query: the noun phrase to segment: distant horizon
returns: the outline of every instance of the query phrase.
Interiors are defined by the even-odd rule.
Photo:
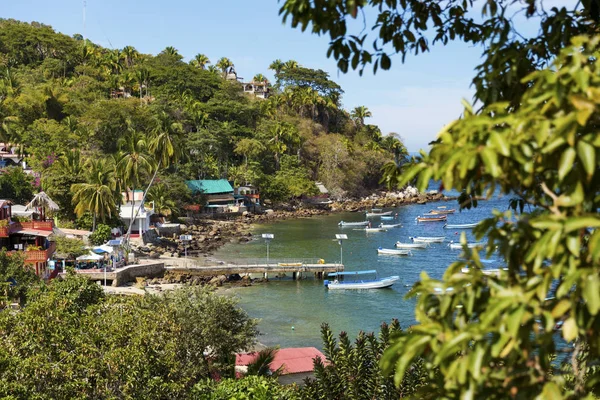
[[[293,59],[306,67],[325,70],[345,91],[342,99],[343,107],[349,110],[363,104],[374,114],[366,122],[379,126],[384,135],[394,132],[401,136],[408,150],[413,152],[428,148],[428,144],[447,123],[459,117],[462,109],[461,98],[470,100],[472,96],[470,85],[473,69],[477,65],[480,53],[478,49],[456,42],[443,46],[433,46],[432,51],[417,56],[408,55],[403,65],[400,56],[392,57],[392,69],[372,75],[372,68],[367,68],[361,78],[355,70],[342,75],[338,70],[334,59],[326,57],[329,39],[283,25],[278,12],[281,4],[275,1],[260,3],[260,13],[255,2],[231,0],[226,5],[185,0],[173,0],[167,3],[156,0],[148,0],[142,9],[134,0],[87,0],[85,33],[83,27],[83,0],[63,0],[60,6],[45,0],[29,0],[4,4],[3,18],[11,18],[26,22],[36,21],[53,27],[56,31],[71,36],[78,33],[95,43],[108,48],[122,48],[128,44],[145,54],[157,54],[167,46],[174,46],[187,62],[197,53],[204,53],[214,62],[222,56],[230,58],[241,77],[249,78],[260,72],[273,82],[273,72],[267,68],[274,59]],[[122,18],[115,18],[114,10],[119,10],[120,15],[136,16],[135,23],[123,23]]]

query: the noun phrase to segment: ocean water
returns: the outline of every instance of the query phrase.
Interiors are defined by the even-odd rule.
[[[405,205],[391,210],[399,214],[395,223],[401,223],[403,227],[390,229],[386,232],[372,233],[337,226],[339,221],[360,221],[365,219],[364,213],[344,213],[258,225],[253,234],[253,240],[245,244],[230,244],[221,248],[214,256],[225,260],[266,257],[266,244],[261,237],[261,233],[271,233],[275,236],[270,245],[270,259],[295,258],[322,258],[327,262],[337,262],[340,257],[340,247],[335,239],[335,233],[346,233],[349,239],[343,242],[343,262],[347,271],[373,269],[377,270],[379,276],[399,275],[401,279],[389,289],[371,290],[348,290],[330,291],[323,286],[322,280],[308,279],[293,282],[290,276],[230,291],[238,297],[240,306],[248,312],[250,316],[259,319],[260,342],[268,346],[279,345],[283,347],[321,346],[320,327],[323,322],[329,323],[334,333],[346,330],[352,338],[360,331],[377,331],[381,323],[396,318],[404,328],[415,323],[414,309],[416,300],[404,298],[423,270],[435,278],[441,278],[446,268],[460,257],[461,250],[452,250],[447,246],[450,241],[459,241],[460,233],[465,232],[469,241],[475,241],[470,230],[443,229],[444,222],[416,223],[415,218],[437,207],[457,208],[456,200],[418,205]],[[476,222],[491,216],[492,209],[507,210],[509,197],[504,197],[480,202],[477,208],[448,215],[448,223],[455,224]],[[410,236],[446,236],[446,243],[435,243],[425,250],[414,249],[411,256],[377,255],[377,247],[393,248],[396,241],[409,242]],[[371,218],[374,227],[382,221],[378,218]],[[492,261],[487,265],[492,268],[498,267],[497,261]]]

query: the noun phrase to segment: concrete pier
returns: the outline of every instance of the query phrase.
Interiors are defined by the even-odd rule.
[[[344,271],[344,266],[338,263],[334,264],[310,264],[274,263],[264,264],[242,265],[233,264],[206,266],[167,266],[166,270],[171,272],[184,274],[189,273],[202,276],[227,275],[237,274],[241,275],[256,274],[262,274],[264,278],[268,278],[268,274],[287,273],[292,273],[293,279],[302,279],[304,273],[313,273],[315,277],[322,278],[329,272]]]

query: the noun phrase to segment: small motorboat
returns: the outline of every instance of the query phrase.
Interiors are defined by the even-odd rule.
[[[400,249],[426,249],[429,245],[429,243],[408,243],[396,242],[395,246]]]
[[[378,226],[381,228],[389,229],[393,228],[397,228],[403,226],[400,223],[396,224],[383,224],[383,223]]]
[[[456,210],[454,209],[439,209],[435,210],[432,210],[428,213],[432,214],[436,214],[440,215],[451,214],[455,213]]]
[[[366,213],[366,217],[376,217],[387,216],[391,216],[393,213],[393,211],[389,211],[387,212],[368,212]]]
[[[410,237],[411,240],[415,243],[441,243],[445,241],[445,236],[443,237]]]
[[[364,229],[367,233],[374,232],[383,232],[387,231],[387,229],[379,227],[371,228],[366,227],[368,228],[364,228]]]
[[[503,268],[501,269],[492,269],[480,270],[484,275],[491,276],[493,275],[500,276],[502,270],[503,271],[508,271],[508,268]],[[462,274],[463,273],[468,273],[472,270],[471,269],[467,267],[465,267],[461,269]]]
[[[445,215],[437,215],[435,216],[426,217],[418,216],[416,219],[417,222],[443,222],[447,221],[447,216]]]
[[[485,245],[485,243],[477,242],[475,243],[466,243],[466,247],[471,249],[474,248],[483,248]],[[450,242],[449,245],[450,249],[463,249],[463,244]]]
[[[381,278],[377,278],[377,274],[376,270],[370,270],[366,271],[337,272],[328,274],[328,277],[334,277],[335,281],[324,280],[324,286],[330,289],[377,289],[386,288],[391,286],[400,279],[399,276],[392,276]],[[376,279],[366,280],[351,280],[343,279],[348,276],[357,278],[362,275],[374,275]],[[342,278],[343,280],[338,280],[338,278]]]
[[[468,229],[476,227],[479,224],[477,223],[470,223],[468,224],[446,224],[445,223],[444,228],[449,229]]]
[[[402,249],[391,249],[381,248],[381,247],[377,249],[378,254],[389,255],[412,255],[412,254],[410,250]]]
[[[367,226],[369,223],[369,221],[351,222],[340,221],[337,226],[346,227]]]
[[[396,218],[393,216],[383,216],[382,215],[381,220],[393,220]]]

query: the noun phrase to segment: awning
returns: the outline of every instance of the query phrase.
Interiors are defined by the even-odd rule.
[[[35,236],[48,237],[53,234],[53,231],[49,231],[32,229],[23,229],[13,232],[14,233],[26,235]]]
[[[113,252],[113,248],[111,246],[107,245],[102,245],[100,246],[95,247],[91,250],[95,253],[101,254],[106,253],[111,253]]]
[[[90,253],[90,254],[77,257],[76,260],[81,261],[97,261],[103,259],[104,257],[99,255]]]

